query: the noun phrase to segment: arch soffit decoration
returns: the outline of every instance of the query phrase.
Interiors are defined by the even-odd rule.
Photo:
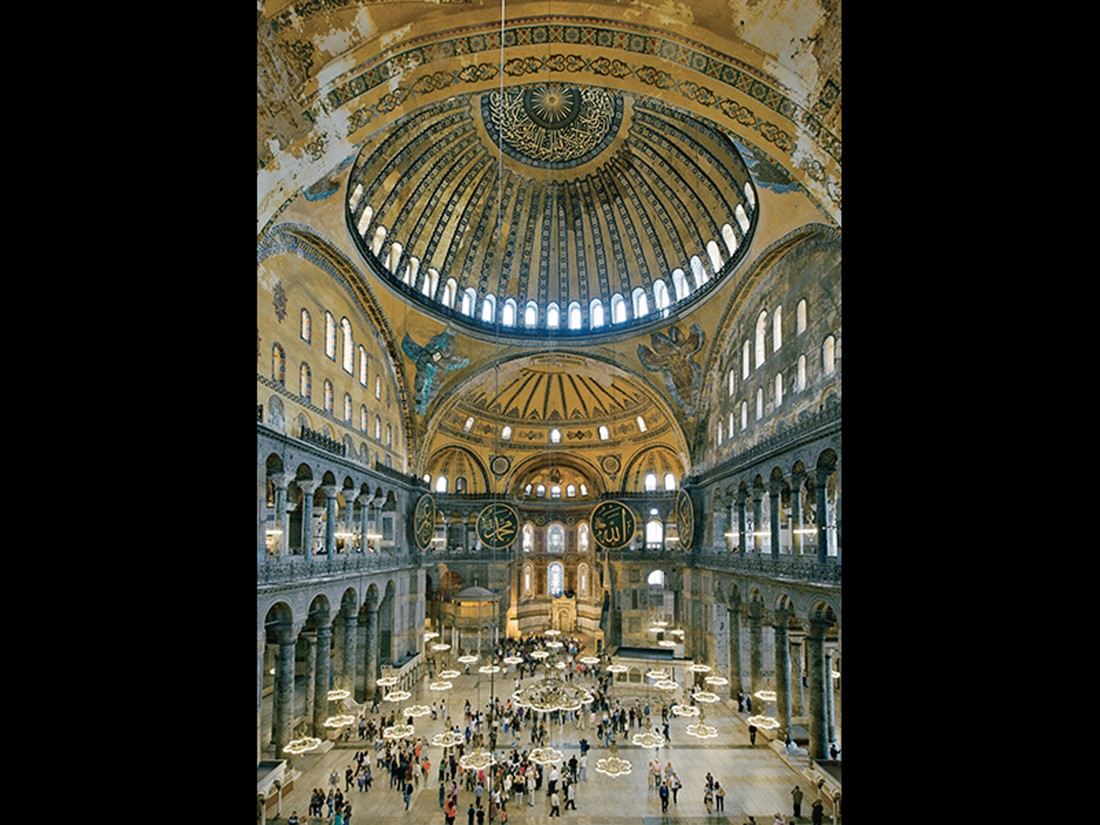
[[[481,480],[485,490],[489,492],[493,492],[493,486],[490,481],[489,474],[481,458],[467,446],[453,442],[442,446],[435,450],[424,460],[424,471],[417,473],[417,477],[421,477],[424,473],[429,472],[429,468],[435,465],[436,461],[447,452],[456,451],[466,456],[481,475]],[[453,483],[454,479],[450,478],[448,484]]]

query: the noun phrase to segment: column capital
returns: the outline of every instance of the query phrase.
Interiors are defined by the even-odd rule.
[[[268,475],[268,480],[272,482],[278,489],[282,490],[286,489],[290,481],[294,479],[293,474],[285,472],[281,472]]]
[[[334,499],[341,490],[334,484],[325,484],[320,486],[321,490],[328,499]]]
[[[360,494],[360,491],[353,489],[344,489],[340,491],[344,498],[347,506],[350,507],[356,500]]]
[[[321,480],[306,479],[308,480],[296,480],[297,486],[306,494],[313,494],[321,484]]]

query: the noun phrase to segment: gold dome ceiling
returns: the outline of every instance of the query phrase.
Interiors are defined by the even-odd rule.
[[[757,222],[757,195],[745,163],[727,132],[713,123],[645,95],[584,85],[541,81],[492,92],[461,94],[428,104],[406,114],[364,143],[348,180],[347,226],[368,267],[408,300],[459,326],[506,336],[561,338],[598,335],[655,323],[701,299],[737,267],[749,247]]]

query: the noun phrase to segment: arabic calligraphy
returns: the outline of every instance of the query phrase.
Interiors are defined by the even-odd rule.
[[[491,549],[503,549],[509,547],[513,542],[518,531],[518,515],[514,509],[507,505],[501,504],[490,504],[483,509],[477,518],[476,529],[479,540],[485,546]]]
[[[604,501],[595,507],[590,517],[593,536],[598,545],[613,550],[621,549],[629,545],[634,536],[636,528],[636,520],[632,511],[625,505],[617,501]]]
[[[414,512],[414,539],[419,550],[425,551],[430,547],[435,528],[435,509],[434,500],[430,494],[424,494],[417,502]]]
[[[678,534],[678,544],[682,550],[689,550],[693,541],[694,525],[694,508],[689,494],[685,490],[681,489],[678,494],[676,504],[676,510]]]

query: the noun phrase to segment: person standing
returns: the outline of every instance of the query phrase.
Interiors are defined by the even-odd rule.
[[[812,804],[811,820],[813,825],[822,825],[823,821],[823,801],[819,796]]]
[[[742,690],[738,690],[737,697],[736,697],[738,705],[738,713],[743,712],[744,708],[744,701],[745,697]]]
[[[704,805],[708,814],[713,813],[713,804],[714,794],[711,786],[708,784],[705,789],[704,798]]]
[[[529,808],[535,806],[535,797],[537,789],[537,784],[534,770],[527,776],[528,804]]]
[[[755,744],[757,732],[757,727],[751,723],[748,728],[749,735],[750,739],[750,744],[754,746]]]
[[[673,804],[677,804],[677,798],[678,790],[682,787],[682,783],[677,774],[673,772],[669,781]]]
[[[411,798],[414,789],[412,782],[406,780],[404,787],[403,797],[405,805],[405,810],[408,811]]]
[[[725,789],[721,787],[719,783],[716,780],[714,787],[716,811],[720,812],[724,811],[724,801],[726,794]]]
[[[467,812],[468,821],[468,825],[474,825],[476,811],[473,803],[471,802]]]
[[[582,751],[579,761],[579,779],[582,781],[587,781],[587,751]]]
[[[555,789],[550,795],[550,811],[549,816],[552,817],[556,816],[560,817],[560,798],[558,793]]]
[[[795,785],[791,791],[793,806],[793,815],[797,820],[801,815],[801,805],[803,798],[803,793],[801,789],[798,785]]]

